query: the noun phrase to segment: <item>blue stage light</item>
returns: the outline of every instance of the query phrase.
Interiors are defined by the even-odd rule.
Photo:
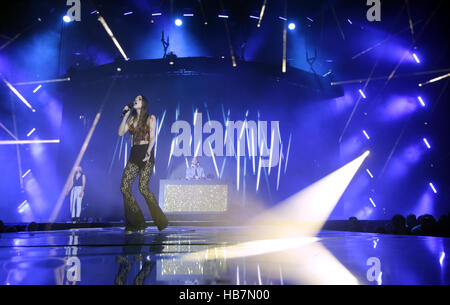
[[[288,27],[289,29],[290,30],[294,30],[296,27],[295,23],[289,23]]]
[[[179,27],[180,26],[183,24],[182,20],[178,18],[175,20],[175,25]]]
[[[66,14],[63,18],[63,21],[67,23],[69,23],[73,20],[68,16]]]

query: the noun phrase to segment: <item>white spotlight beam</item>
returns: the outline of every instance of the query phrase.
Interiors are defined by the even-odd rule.
[[[265,12],[267,0],[264,0],[263,4],[261,8],[260,15],[259,13],[259,18],[258,22],[257,27],[260,27],[261,25],[262,20]]]
[[[279,232],[285,236],[302,232],[306,233],[307,235],[314,234],[319,231],[341,197],[365,159],[369,154],[369,150],[359,157],[330,174],[278,204],[272,209],[254,218],[251,223],[260,225],[269,224],[277,227]]]
[[[4,82],[9,89],[23,102],[26,106],[34,112],[36,111],[30,104],[17,90],[14,86],[5,79],[2,77],[3,82]]]
[[[122,48],[118,41],[113,34],[113,33],[109,27],[105,20],[101,15],[100,17],[99,15],[98,20],[103,26],[105,30],[111,38],[116,47],[119,51],[125,60],[126,61],[130,60],[129,59]]]
[[[418,86],[421,87],[428,84],[435,82],[436,82],[445,78],[446,78],[450,77],[450,73],[447,73],[447,74],[434,78],[428,81],[423,83],[419,83]]]
[[[64,82],[71,81],[71,78],[69,77],[65,78],[54,79],[46,80],[37,81],[21,82],[13,84],[16,86],[28,85],[41,84],[49,83]]]
[[[60,140],[56,140],[57,139],[53,140],[10,140],[0,141],[0,145],[17,145],[36,144],[56,144],[60,143]]]
[[[18,140],[18,138],[4,125],[0,122],[0,127],[6,131],[13,139]]]
[[[71,181],[71,179],[75,173],[76,169],[80,164],[82,160],[94,133],[97,126],[102,115],[103,110],[106,102],[109,98],[112,89],[115,83],[115,78],[114,78],[108,89],[104,99],[97,114],[96,115],[87,135],[83,143],[75,161],[71,170],[67,178],[63,188],[59,196],[55,206],[51,214],[47,228],[50,229],[52,224],[56,219],[61,208],[65,197],[66,197],[69,192],[69,188]]]

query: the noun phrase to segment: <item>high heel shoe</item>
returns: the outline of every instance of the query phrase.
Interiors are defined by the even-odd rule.
[[[125,234],[128,235],[136,233],[142,234],[145,233],[145,229],[142,229],[138,230],[125,230]]]
[[[164,217],[164,220],[163,221],[156,224],[159,231],[161,231],[168,227],[168,219]]]

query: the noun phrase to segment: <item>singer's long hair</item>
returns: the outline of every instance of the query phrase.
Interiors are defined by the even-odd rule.
[[[135,133],[137,134],[140,133],[145,133],[145,128],[149,114],[148,113],[148,100],[144,95],[140,94],[142,98],[142,105]],[[134,122],[135,122],[137,115],[137,114],[136,110],[133,110],[133,115],[132,113],[133,121]]]

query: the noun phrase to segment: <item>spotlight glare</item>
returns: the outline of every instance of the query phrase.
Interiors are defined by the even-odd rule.
[[[29,205],[27,200],[24,201],[20,204],[18,208],[17,208],[19,213],[23,213],[28,207],[29,209]]]
[[[421,96],[419,96],[417,97],[422,107],[425,107],[426,106]]]
[[[360,89],[359,88],[359,92],[361,96],[365,99],[366,99],[366,96],[364,92]]]
[[[67,23],[70,23],[72,21],[71,17],[70,17],[66,15],[64,16],[63,17],[63,21]]]
[[[366,131],[364,130],[362,131],[366,138],[369,140],[370,138]]]
[[[288,28],[290,29],[288,30],[292,30],[291,31],[295,29],[296,27],[295,23],[289,23]]]
[[[442,251],[441,254],[439,261],[441,268],[443,265],[443,261],[445,257],[445,252]]]
[[[413,56],[416,62],[419,63],[420,63],[420,61],[416,54],[417,53],[413,53]]]
[[[182,20],[178,18],[175,20],[175,25],[179,27],[183,24]]]
[[[437,191],[433,184],[433,183],[430,182],[429,185],[435,194],[437,193]]]

